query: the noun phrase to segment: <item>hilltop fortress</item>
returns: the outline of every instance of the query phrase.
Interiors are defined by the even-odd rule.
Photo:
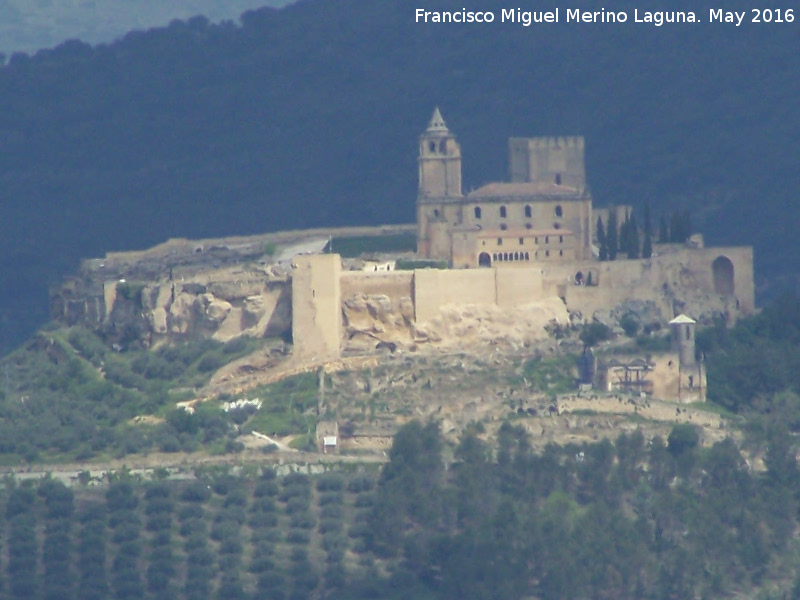
[[[328,361],[349,353],[368,352],[383,344],[412,350],[426,344],[458,344],[458,340],[495,343],[495,326],[502,325],[519,347],[547,335],[544,326],[614,319],[631,313],[645,325],[671,323],[677,344],[682,324],[693,346],[694,324],[722,316],[730,321],[754,311],[753,256],[751,247],[705,248],[700,234],[681,244],[654,244],[651,258],[600,261],[593,233],[598,214],[608,223],[608,209],[595,209],[586,179],[583,137],[510,139],[510,182],[490,183],[466,194],[462,192],[460,146],[437,109],[419,140],[419,184],[416,226],[298,232],[194,242],[173,240],[146,252],[109,254],[103,259],[84,260],[80,275],[67,280],[50,294],[53,317],[69,324],[82,323],[100,329],[121,345],[136,343],[153,346],[178,337],[204,336],[224,341],[242,335],[260,337],[292,334],[294,358],[299,361]],[[395,270],[391,255],[369,269],[324,251],[328,237],[416,230],[417,258],[448,265],[446,269]],[[676,345],[676,356],[688,356],[687,348]],[[689,387],[705,379],[699,373]]]

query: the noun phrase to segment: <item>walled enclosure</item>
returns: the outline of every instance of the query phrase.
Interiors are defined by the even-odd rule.
[[[659,246],[660,254],[649,259],[621,260],[608,262],[580,261],[547,265],[520,266],[514,269],[495,268],[469,269],[426,269],[404,272],[341,272],[339,255],[298,256],[292,280],[293,336],[297,353],[302,356],[336,355],[340,347],[343,307],[350,300],[360,297],[382,298],[389,310],[399,312],[402,304],[411,302],[414,324],[429,323],[439,317],[444,307],[477,305],[518,308],[559,297],[571,313],[579,312],[587,319],[596,311],[609,310],[630,300],[650,302],[658,308],[664,321],[686,310],[699,319],[709,321],[718,314],[733,320],[754,311],[754,292],[752,280],[752,249],[744,247],[714,248],[698,248]],[[720,285],[732,285],[734,294],[721,293]],[[720,282],[720,257],[725,265],[724,281]],[[585,285],[588,273],[592,273],[592,285]]]

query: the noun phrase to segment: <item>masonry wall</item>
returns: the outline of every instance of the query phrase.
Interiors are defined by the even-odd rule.
[[[346,271],[341,274],[341,298],[345,299],[360,295],[386,295],[395,305],[403,298],[413,298],[413,287],[414,271],[381,272],[371,273]]]
[[[495,287],[495,269],[453,270],[423,269],[414,271],[414,292],[415,318],[417,322],[424,322],[429,321],[438,316],[442,306],[450,304],[495,304],[497,299]]]
[[[718,312],[729,314],[734,320],[738,314],[751,314],[755,311],[752,249],[748,247],[734,247],[690,249],[683,247],[664,248],[664,253],[648,260],[582,261],[566,264],[554,264],[543,268],[543,288],[555,293],[558,285],[566,285],[566,300],[570,310],[578,310],[589,316],[596,310],[607,310],[626,300],[634,299],[655,302],[666,318],[687,310],[691,314],[693,303],[714,304]],[[713,263],[720,258],[729,260],[733,270],[733,294],[721,293],[715,286]],[[584,282],[588,272],[592,272],[593,286],[576,285],[578,272],[583,275]]]
[[[557,297],[563,299],[570,311],[581,311],[586,319],[596,311],[609,310],[628,300],[651,301],[658,307],[665,319],[684,311],[696,317],[699,310],[706,316],[722,313],[734,320],[740,315],[750,314],[755,310],[752,277],[752,250],[748,248],[707,248],[661,247],[659,255],[647,260],[583,261],[556,264],[523,266],[513,269],[484,268],[443,270],[423,269],[412,272],[342,273],[338,255],[298,256],[292,280],[293,333],[296,354],[307,356],[326,356],[338,354],[342,332],[342,301],[359,295],[386,296],[395,307],[408,297],[413,301],[415,321],[421,323],[436,319],[445,305],[491,305],[503,307],[515,307]],[[592,285],[586,285],[590,273]]]

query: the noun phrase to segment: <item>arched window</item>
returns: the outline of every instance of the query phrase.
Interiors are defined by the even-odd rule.
[[[481,209],[479,206],[475,206],[474,209],[474,215],[475,219],[481,219]]]
[[[504,223],[503,222],[500,226],[500,229],[503,230],[507,230],[507,225]]]
[[[513,260],[519,260],[519,253],[514,251]]]
[[[429,144],[429,152],[434,153],[436,152],[436,145],[434,141],[430,141]]]
[[[556,205],[554,212],[555,216],[559,218],[563,217],[563,210],[561,205]]]
[[[532,216],[532,209],[530,205],[526,205],[524,208],[524,213],[526,218],[531,218]]]
[[[446,140],[442,140],[439,145],[439,150],[441,154],[446,154],[447,151],[446,146]]]
[[[519,245],[524,245],[524,238],[521,237],[517,240],[519,241]]]
[[[732,261],[728,258],[724,256],[719,256],[712,262],[712,275],[713,285],[715,293],[723,295],[733,295],[735,290],[734,281],[734,267]]]
[[[526,251],[524,254],[524,257],[526,261],[531,259],[530,258],[529,252]]]
[[[493,261],[497,261],[498,260],[498,256],[497,253],[493,253],[492,257]]]
[[[500,218],[506,218],[507,215],[506,206],[500,206],[499,211]]]
[[[560,235],[559,238],[559,243],[563,243],[563,236]]]
[[[558,222],[556,222],[553,224],[553,228],[556,230],[559,230],[561,226]]]
[[[530,230],[531,228],[532,230],[532,224],[530,223],[526,223],[525,226],[525,228]]]
[[[549,243],[549,236],[545,236],[545,238],[544,243],[547,244]]]
[[[560,172],[555,175],[555,184],[557,185],[561,185],[562,180]]]
[[[488,253],[483,252],[479,255],[478,260],[478,267],[491,267],[491,259]]]
[[[440,211],[438,209],[434,209],[434,217],[437,218],[440,216]]]

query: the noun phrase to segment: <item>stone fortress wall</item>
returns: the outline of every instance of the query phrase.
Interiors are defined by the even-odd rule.
[[[598,311],[609,311],[632,300],[650,303],[656,307],[662,324],[684,311],[706,324],[720,314],[732,321],[755,310],[752,271],[752,249],[746,247],[692,248],[681,245],[656,245],[656,256],[649,259],[619,260],[607,262],[587,261],[545,266],[533,265],[510,269],[497,268],[465,269],[420,269],[404,272],[342,272],[338,282],[339,296],[331,289],[323,291],[328,306],[307,305],[298,313],[296,303],[292,318],[295,344],[303,344],[302,340],[310,335],[314,340],[327,340],[331,345],[318,349],[321,354],[336,354],[347,344],[346,333],[340,323],[329,318],[321,319],[317,310],[330,314],[337,310],[347,318],[348,307],[353,307],[359,299],[374,299],[385,306],[384,312],[402,314],[408,327],[419,327],[440,317],[448,306],[491,306],[514,309],[559,298],[570,313],[579,313],[587,320]],[[303,263],[315,264],[320,269],[332,269],[331,255],[303,257]],[[292,295],[308,294],[304,278],[293,278]],[[398,341],[388,335],[383,339],[379,328],[371,331],[375,341]],[[592,285],[585,285],[590,272]],[[370,322],[366,316],[360,325]],[[343,332],[338,339],[334,331]],[[334,278],[326,280],[334,286]]]

